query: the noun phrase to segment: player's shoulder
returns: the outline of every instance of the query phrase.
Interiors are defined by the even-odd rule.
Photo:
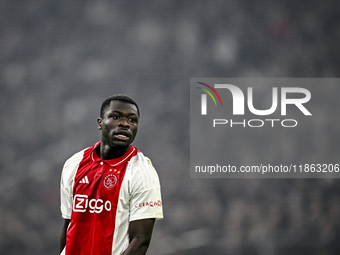
[[[84,149],[72,155],[71,157],[67,159],[64,165],[64,168],[67,168],[75,164],[78,164],[82,159],[84,155],[85,150],[89,149],[87,148]]]
[[[84,153],[86,149],[84,149],[76,153],[66,160],[63,167],[61,177],[61,185],[67,187],[67,186],[72,184],[72,180],[73,180],[77,171],[79,164],[83,158],[84,154]]]
[[[134,183],[138,183],[138,186],[143,189],[149,189],[153,187],[159,186],[159,178],[157,173],[155,169],[152,164],[151,160],[142,153],[139,150],[132,160],[130,167],[130,172],[133,184]]]
[[[155,170],[152,164],[151,160],[140,151],[138,150],[135,156],[134,156],[132,161],[133,167],[136,167],[141,170]]]

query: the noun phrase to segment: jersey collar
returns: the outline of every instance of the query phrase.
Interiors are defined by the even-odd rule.
[[[122,163],[126,160],[134,153],[135,149],[131,144],[130,147],[128,151],[120,157],[109,160],[104,160],[100,158],[97,154],[96,149],[100,144],[100,142],[97,142],[93,147],[92,149],[91,158],[93,161],[102,162],[107,164],[111,166],[116,166]]]

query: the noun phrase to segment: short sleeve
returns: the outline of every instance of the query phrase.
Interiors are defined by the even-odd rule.
[[[130,202],[130,221],[138,220],[141,219],[154,218],[158,220],[163,218],[163,213],[161,193],[161,189],[159,180],[158,175],[151,162],[148,158],[144,157],[144,159],[137,163],[133,172],[131,183],[131,188],[132,192]]]
[[[80,162],[83,157],[83,151],[73,155],[73,156],[65,162],[62,172],[60,184],[60,191],[61,209],[62,217],[65,219],[71,219],[72,205],[73,200],[72,195],[72,191],[74,182],[74,178],[78,168]]]
[[[61,208],[62,217],[65,219],[69,219],[71,218],[72,204],[72,191],[71,193],[72,186],[68,185],[68,183],[64,181],[64,178],[61,178],[61,182],[60,186],[61,186],[60,190]]]

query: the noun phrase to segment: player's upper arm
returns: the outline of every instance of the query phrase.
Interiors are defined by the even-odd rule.
[[[143,220],[138,220],[130,222],[129,227],[129,235],[130,241],[134,238],[140,236],[142,236],[146,239],[150,241],[151,239],[152,232],[154,225],[155,219],[141,219]]]
[[[129,227],[129,231],[128,231],[130,243],[127,249],[124,253],[124,254],[128,255],[133,254],[137,254],[144,255],[146,252],[149,246],[151,239],[154,223],[155,219],[141,219],[143,220],[138,220],[130,222]]]

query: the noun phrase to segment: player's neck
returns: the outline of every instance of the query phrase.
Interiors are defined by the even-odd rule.
[[[101,159],[105,160],[109,160],[117,158],[123,155],[129,150],[130,146],[130,145],[127,147],[110,147],[109,145],[105,144],[102,142],[97,148],[97,154]]]

